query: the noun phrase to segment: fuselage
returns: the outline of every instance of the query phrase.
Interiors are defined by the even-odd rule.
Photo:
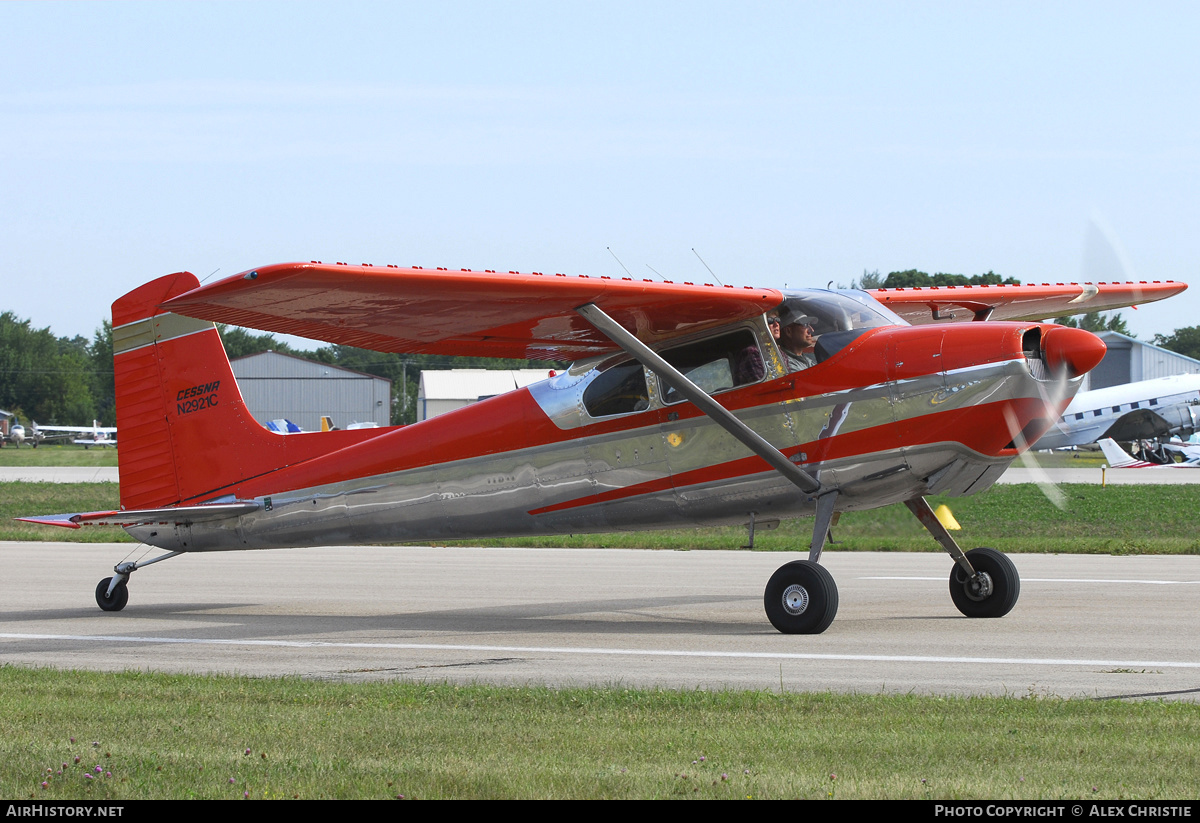
[[[219,490],[200,502],[257,501],[259,510],[226,520],[128,528],[137,539],[168,549],[195,551],[593,532],[724,524],[812,514],[815,502],[650,372],[621,354],[583,362],[546,381],[402,428],[384,429],[368,439]],[[852,312],[821,331],[827,343],[816,366],[790,374],[762,317],[657,347],[661,354],[760,435],[828,487],[838,489],[838,510],[872,508],[930,493],[971,494],[989,487],[1017,455],[1018,448],[1042,435],[1072,395],[1079,379],[1063,377],[1055,392],[1038,344],[1048,327],[1033,323],[974,323],[915,327],[855,321]]]

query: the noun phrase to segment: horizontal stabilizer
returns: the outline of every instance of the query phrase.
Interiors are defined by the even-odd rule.
[[[19,521],[77,529],[83,526],[119,526],[123,527],[154,524],[171,525],[186,525],[198,522],[225,519],[256,511],[261,507],[257,502],[234,503],[152,509],[96,512],[39,516],[15,518]]]

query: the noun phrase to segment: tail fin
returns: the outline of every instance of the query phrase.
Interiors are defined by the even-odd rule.
[[[255,420],[243,400],[215,325],[162,310],[162,302],[200,286],[192,273],[181,272],[159,278],[119,298],[112,306],[113,337],[121,504],[124,509],[143,509],[202,502],[227,494],[232,485],[349,445],[346,433],[278,435],[270,433]]]
[[[1098,441],[1098,442],[1110,466],[1114,468],[1122,468],[1135,467],[1147,465],[1144,461],[1139,461],[1135,459],[1127,453],[1111,438],[1104,438]]]

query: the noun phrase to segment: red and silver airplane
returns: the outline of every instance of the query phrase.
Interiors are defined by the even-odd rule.
[[[1002,617],[1016,603],[1021,583],[1012,561],[991,548],[963,552],[929,509],[926,494],[972,495],[989,487],[1019,454],[1054,424],[1085,374],[1103,358],[1105,344],[1086,331],[1030,320],[1154,301],[1185,290],[1182,283],[1058,284],[853,291],[790,291],[553,274],[314,264],[269,265],[202,287],[190,272],[167,275],[132,291],[112,304],[122,510],[24,519],[59,526],[120,525],[138,540],[168,551],[150,560],[121,562],[95,589],[100,608],[116,612],[128,603],[128,579],[135,570],[181,553],[742,524],[805,516],[816,518],[808,558],[783,565],[765,586],[764,605],[771,624],[784,633],[822,633],[839,606],[836,584],[818,562],[835,514],[904,502],[953,558],[949,587],[954,604],[967,617]],[[242,400],[213,321],[383,351],[575,361],[573,366],[542,382],[409,426],[275,435],[253,420]],[[791,372],[767,322],[767,312],[812,326],[818,341],[809,368]]]

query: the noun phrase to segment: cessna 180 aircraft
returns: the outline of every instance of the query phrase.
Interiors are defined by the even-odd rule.
[[[784,633],[820,633],[838,611],[838,588],[819,562],[835,513],[904,502],[954,560],[949,583],[953,603],[968,617],[999,617],[1014,607],[1021,583],[1012,561],[989,547],[963,552],[929,509],[926,494],[970,495],[989,487],[1023,449],[1053,425],[1084,374],[1103,358],[1104,344],[1086,331],[1029,320],[1159,300],[1187,288],[1182,283],[955,287],[862,291],[793,291],[552,274],[313,264],[262,267],[204,286],[189,272],[160,277],[115,301],[112,315],[120,454],[121,511],[23,518],[71,528],[112,523],[167,554],[120,564],[95,589],[99,607],[113,612],[127,605],[129,575],[144,566],[187,552],[632,530],[815,516],[809,557],[782,566],[765,586],[764,605],[771,624]],[[377,350],[575,361],[550,379],[409,426],[276,435],[263,428],[247,413],[213,321]],[[769,326],[767,314],[811,326],[817,342],[805,369],[791,372]]]

